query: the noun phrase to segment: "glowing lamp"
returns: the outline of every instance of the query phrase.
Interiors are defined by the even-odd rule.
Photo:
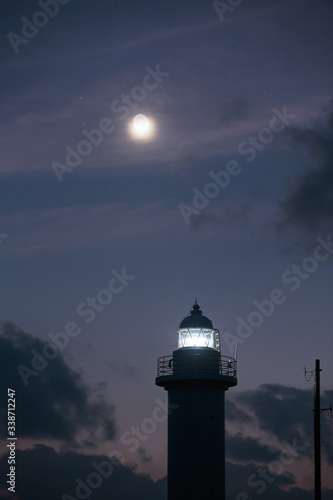
[[[210,319],[202,315],[199,305],[198,305],[196,301],[189,316],[185,317],[181,322],[178,331],[178,348],[191,347],[205,347],[214,349],[218,351],[220,350],[219,331],[213,328],[213,325]]]

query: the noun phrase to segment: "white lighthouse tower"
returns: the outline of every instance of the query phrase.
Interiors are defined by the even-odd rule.
[[[178,331],[178,349],[170,356],[158,358],[158,375],[155,383],[168,391],[168,404],[170,408],[168,419],[168,500],[207,500],[212,499],[225,500],[225,427],[224,402],[225,392],[230,387],[237,385],[236,370],[236,360],[227,356],[222,356],[220,352],[219,331],[214,328],[211,321],[203,315],[196,301],[191,313],[181,321]]]

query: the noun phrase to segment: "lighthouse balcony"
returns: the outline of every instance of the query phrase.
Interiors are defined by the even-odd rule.
[[[174,381],[197,380],[214,380],[225,384],[230,387],[231,386],[237,385],[237,363],[235,359],[227,356],[223,356],[214,349],[204,348],[193,350],[193,348],[185,348],[177,350],[171,355],[158,358],[157,373],[157,377],[156,381],[157,385],[168,385]],[[183,352],[188,350],[188,353]]]

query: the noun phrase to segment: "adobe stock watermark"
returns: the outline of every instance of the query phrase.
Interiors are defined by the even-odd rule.
[[[221,335],[230,353],[233,353],[239,344],[243,344],[245,340],[252,336],[255,330],[262,326],[265,320],[272,316],[277,307],[285,303],[287,299],[287,294],[280,288],[274,288],[270,293],[268,298],[260,301],[256,300],[252,301],[254,308],[247,316],[245,320],[241,315],[237,317],[236,335],[225,332]],[[333,245],[332,236],[328,234],[326,241],[321,237],[315,238],[318,244],[315,248],[312,256],[308,256],[302,259],[301,265],[295,265],[283,272],[280,279],[283,284],[288,286],[288,290],[294,292],[299,289],[304,281],[308,280],[313,273],[317,270],[321,262],[328,260],[333,253]]]
[[[51,166],[59,182],[63,182],[63,177],[65,173],[70,173],[82,163],[82,159],[90,155],[94,149],[101,145],[105,136],[109,136],[115,129],[115,125],[111,119],[106,117],[101,119],[97,127],[91,130],[82,129],[81,134],[85,137],[74,146],[67,145],[65,149],[67,153],[63,163],[56,161],[51,162]],[[122,120],[129,116],[131,111],[137,108],[139,104],[145,100],[149,92],[157,88],[170,73],[160,70],[160,64],[157,64],[155,70],[149,66],[145,66],[146,73],[142,80],[141,85],[134,86],[129,94],[122,93],[120,97],[112,101],[111,106],[111,111],[116,114],[121,113],[119,118]]]
[[[227,13],[233,12],[237,6],[238,7],[241,3],[242,4],[244,0],[227,0],[226,2],[218,1],[220,0],[216,0],[213,2],[213,6],[215,10],[221,21],[222,22],[225,20],[224,15]]]
[[[108,459],[100,462],[93,461],[91,464],[92,471],[83,479],[76,477],[75,481],[76,485],[75,492],[75,497],[67,493],[62,494],[61,500],[88,500],[94,491],[102,485],[104,480],[109,479],[114,471],[114,466],[125,465],[125,460],[122,453],[118,450],[113,450],[108,454]],[[140,448],[140,442],[146,441],[148,437],[155,433],[159,424],[165,422],[172,413],[179,408],[179,405],[168,405],[167,401],[163,402],[159,399],[155,400],[156,405],[152,412],[151,417],[144,418],[139,425],[133,426],[122,434],[120,438],[121,443],[125,445],[132,454]]]
[[[208,173],[211,179],[200,191],[196,186],[192,190],[194,194],[191,205],[180,203],[178,207],[183,218],[186,224],[190,224],[190,216],[199,214],[209,205],[210,201],[218,196],[222,190],[229,186],[231,180],[242,172],[243,169],[238,160],[231,160],[227,162],[224,170]],[[281,132],[290,124],[290,120],[294,119],[297,115],[287,112],[287,107],[283,106],[282,112],[275,108],[272,111],[273,115],[269,122],[269,126],[261,128],[256,135],[250,135],[238,145],[237,150],[240,156],[245,156],[248,163],[253,162],[258,153],[264,150],[273,140],[276,134]]]
[[[21,28],[21,34],[19,35],[13,32],[8,32],[7,37],[16,55],[19,51],[19,48],[22,44],[25,45],[38,34],[40,29],[45,27],[48,23],[50,19],[55,17],[58,13],[60,9],[59,6],[68,4],[70,0],[38,0],[38,6],[43,10],[39,10],[34,13],[31,20],[24,16],[21,20],[23,24]]]
[[[62,331],[55,333],[49,332],[47,335],[51,342],[46,343],[39,353],[36,348],[31,349],[32,359],[29,367],[20,363],[17,368],[25,386],[29,384],[29,377],[35,377],[48,366],[50,360],[55,359],[68,345],[71,338],[78,337],[82,331],[82,328],[76,320],[67,322]],[[112,277],[105,288],[100,289],[94,297],[88,297],[76,306],[76,313],[78,317],[84,318],[84,323],[89,324],[95,319],[96,315],[100,313],[112,302],[114,295],[118,295],[128,286],[129,282],[135,279],[135,276],[127,274],[125,267],[123,267],[120,273],[114,269],[111,271]]]
[[[251,488],[256,488],[255,493],[259,495],[266,491],[267,485],[272,484],[276,479],[279,476],[284,472],[287,466],[293,463],[296,459],[300,457],[300,452],[304,452],[306,450],[306,446],[297,445],[295,437],[291,445],[285,441],[282,442],[283,448],[280,452],[278,460],[274,460],[269,463],[267,468],[263,467],[258,467],[256,473],[251,474],[248,478],[247,483]],[[245,492],[241,492],[236,496],[236,500],[249,500],[250,496]]]

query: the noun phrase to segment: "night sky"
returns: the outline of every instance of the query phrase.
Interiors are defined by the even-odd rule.
[[[333,259],[333,194],[332,3],[328,0],[174,1],[10,0],[1,3],[1,103],[0,258],[1,262],[0,397],[0,499],[27,500],[94,498],[162,500],[166,499],[166,392],[155,386],[157,358],[176,350],[178,323],[188,314],[196,298],[202,310],[220,331],[222,355],[238,355],[238,386],[226,393],[226,480],[229,499],[306,500],[313,499],[313,378],[305,381],[304,368],[314,370],[316,358],[321,361],[321,405],[326,408],[333,399],[332,331]],[[7,387],[16,393],[16,494],[7,491]],[[322,414],[322,472],[323,500],[332,499],[333,425],[326,412]],[[108,470],[105,464],[89,494],[87,479],[113,453],[118,457]],[[145,130],[133,128],[133,118],[140,113],[147,117],[149,126]]]

